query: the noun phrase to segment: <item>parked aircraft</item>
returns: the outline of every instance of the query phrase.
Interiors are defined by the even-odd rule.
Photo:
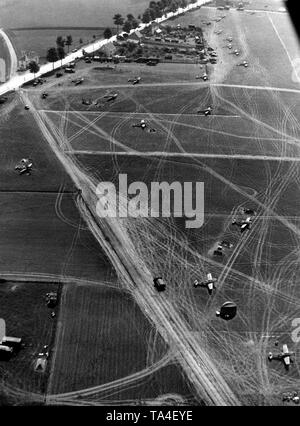
[[[290,365],[293,361],[291,358],[292,355],[294,355],[294,352],[289,352],[287,344],[283,344],[282,348],[282,352],[275,355],[271,352],[268,355],[268,359],[271,363],[272,360],[276,360],[281,361],[283,362],[286,369],[288,370]]]
[[[194,282],[194,287],[206,287],[208,291],[209,294],[211,295],[214,288],[215,288],[215,284],[217,281],[217,279],[212,277],[212,275],[213,274],[209,273],[207,275],[207,280],[202,282],[200,282],[196,279]]]
[[[198,113],[198,114],[202,114],[206,116],[211,115],[212,113],[212,108],[213,107],[209,106],[207,108],[203,110],[199,110]]]
[[[249,216],[245,219],[235,219],[232,221],[232,225],[236,225],[240,227],[241,233],[245,232],[246,230],[250,230],[252,224],[252,220],[251,216]]]
[[[32,170],[33,164],[31,159],[27,159],[25,158],[21,160],[20,163],[15,166],[15,171],[16,169],[19,173],[21,175],[25,173],[29,175],[30,175]]]
[[[118,93],[108,93],[103,97],[105,98],[107,102],[113,101],[118,97]]]
[[[139,84],[141,80],[141,77],[136,77],[128,79],[128,82],[130,82],[134,85]]]

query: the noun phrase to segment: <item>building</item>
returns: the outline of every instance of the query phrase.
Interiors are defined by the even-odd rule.
[[[38,65],[39,63],[39,56],[33,51],[25,52],[27,51],[22,51],[22,55],[20,59],[18,59],[18,70],[21,71],[26,71],[28,68],[29,64],[31,61],[35,61]]]
[[[107,44],[102,47],[101,47],[100,51],[104,53],[107,57],[109,57],[113,56],[116,52],[117,49],[113,43],[114,42],[108,42]]]
[[[141,32],[137,30],[128,37],[128,40],[136,42],[141,42],[141,41],[143,37],[142,33]]]

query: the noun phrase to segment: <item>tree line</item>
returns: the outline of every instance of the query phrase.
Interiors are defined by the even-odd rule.
[[[161,17],[170,12],[174,12],[179,8],[185,8],[188,4],[196,2],[198,0],[161,0],[157,1],[150,1],[149,6],[142,15],[140,15],[136,18],[131,14],[127,14],[126,19],[119,13],[114,15],[113,21],[117,28],[118,35],[120,27],[127,33],[138,27],[140,22],[147,23]],[[56,47],[52,47],[48,50],[46,58],[48,62],[53,63],[53,69],[54,67],[54,63],[65,58],[66,55],[65,50],[66,45],[68,48],[68,54],[71,45],[74,43],[71,35],[68,35],[65,40],[62,36],[57,36]],[[104,30],[103,36],[106,40],[112,37],[112,31],[109,27]],[[29,63],[30,71],[36,73],[37,71],[38,64]],[[82,38],[79,43],[83,43]],[[94,40],[97,38],[93,36]]]
[[[142,15],[139,15],[136,19],[132,14],[128,14],[126,20],[120,13],[113,16],[113,21],[117,28],[117,32],[118,34],[121,26],[123,31],[127,32],[138,27],[140,21],[144,23],[148,23],[156,19],[161,17],[170,12],[175,12],[179,8],[185,8],[189,4],[196,3],[197,0],[161,0],[157,1],[150,1],[149,5]]]

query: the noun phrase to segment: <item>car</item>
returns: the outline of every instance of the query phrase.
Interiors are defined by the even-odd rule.
[[[65,73],[75,73],[75,70],[72,68],[65,68]]]
[[[156,66],[157,64],[157,62],[155,61],[148,61],[146,64],[146,65],[151,66]]]
[[[25,110],[29,110],[30,109],[29,105],[25,105],[24,109],[25,107]]]
[[[78,50],[79,49],[75,48],[72,50],[72,53],[76,53]]]
[[[59,78],[63,76],[63,73],[59,72],[56,73],[56,78]]]

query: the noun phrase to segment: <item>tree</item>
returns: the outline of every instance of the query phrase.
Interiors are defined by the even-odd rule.
[[[131,22],[131,26],[133,30],[134,29],[138,27],[139,26],[139,22],[135,19],[134,18]]]
[[[151,20],[150,10],[148,8],[144,13],[142,18],[142,22],[145,23],[149,23]]]
[[[151,19],[149,20],[155,20],[157,18],[156,11],[155,9],[151,8],[149,10],[150,17]]]
[[[131,14],[127,14],[127,20],[130,22],[134,20],[135,19],[133,15]]]
[[[135,50],[137,46],[136,47],[136,43],[132,42],[128,42],[127,45],[127,49],[129,53],[131,53]]]
[[[117,27],[117,33],[119,33],[119,27],[123,25],[124,23],[124,19],[121,14],[117,14],[113,16],[114,23]]]
[[[40,70],[40,67],[36,61],[31,61],[28,66],[28,67],[30,71],[30,72],[34,74],[34,78],[35,78],[35,74]]]
[[[64,47],[65,43],[65,41],[62,36],[58,36],[56,40],[56,43],[57,47]]]
[[[48,62],[53,63],[53,71],[54,69],[54,63],[59,59],[58,56],[56,48],[53,47],[48,50],[46,58]]]
[[[67,47],[68,45],[68,54],[69,52],[70,46],[72,45],[73,41],[72,36],[70,35],[68,35],[65,43],[66,45]]]
[[[112,32],[110,28],[109,27],[105,29],[103,34],[105,39],[108,39],[112,37]]]
[[[65,57],[66,56],[65,53],[64,47],[60,46],[57,49],[57,53],[58,57],[61,61],[61,67],[62,65],[62,61]]]
[[[131,22],[127,21],[124,23],[123,30],[128,33],[129,33],[132,28]]]

